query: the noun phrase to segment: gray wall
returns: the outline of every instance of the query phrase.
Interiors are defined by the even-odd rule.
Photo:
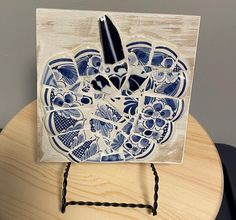
[[[190,111],[203,125],[215,142],[223,142],[236,146],[236,103],[235,99],[236,79],[235,67],[236,35],[236,0],[180,0],[176,1],[170,0],[148,0],[144,1],[140,0],[103,0],[49,0],[32,1],[28,0],[0,0],[0,110],[0,127],[4,127],[7,122],[25,105],[36,98],[36,92],[35,35],[35,7],[76,9],[144,12],[163,13],[186,14],[202,15],[196,66]]]

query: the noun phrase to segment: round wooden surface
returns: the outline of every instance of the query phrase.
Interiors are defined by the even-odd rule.
[[[221,203],[223,191],[223,173],[218,153],[212,141],[206,132],[196,120],[190,115],[189,120],[184,160],[181,165],[156,165],[160,179],[159,185],[158,216],[153,216],[145,209],[137,209],[125,208],[68,206],[65,215],[60,212],[60,202],[62,179],[65,164],[60,163],[36,163],[37,151],[36,118],[36,102],[34,101],[17,114],[7,125],[0,135],[0,219],[35,220],[52,220],[57,219],[70,220],[74,219],[91,220],[98,219],[107,220],[168,219],[173,220],[178,219],[182,220],[191,219],[215,219]],[[78,164],[71,167],[68,189],[68,200],[102,201],[115,202],[147,203],[153,204],[153,176],[149,164]]]

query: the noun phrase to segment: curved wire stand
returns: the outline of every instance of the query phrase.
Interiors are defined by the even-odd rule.
[[[152,211],[153,216],[157,215],[157,210],[158,206],[157,202],[158,198],[158,194],[159,184],[158,186],[159,181],[159,177],[155,167],[153,163],[150,164],[154,177],[155,184],[154,187],[154,200],[153,205],[147,204],[141,204],[127,203],[107,202],[102,202],[82,201],[67,201],[66,198],[67,193],[68,177],[71,164],[70,162],[66,164],[66,165],[64,173],[63,187],[62,192],[62,198],[61,202],[62,202],[61,208],[61,212],[64,213],[65,213],[66,209],[66,207],[70,205],[89,206],[102,206],[111,207],[109,206],[116,207],[120,207],[139,208],[145,208]]]

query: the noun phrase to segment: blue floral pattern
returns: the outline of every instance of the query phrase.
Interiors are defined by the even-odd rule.
[[[96,116],[97,116],[110,121],[114,122],[118,122],[122,117],[120,113],[115,110],[115,109],[110,106],[106,104],[104,105],[98,105],[96,113],[95,112]]]
[[[123,144],[125,140],[125,136],[121,133],[123,132],[119,132],[113,140],[111,144],[111,149],[116,150],[118,150]]]
[[[97,132],[101,134],[103,136],[107,137],[107,138],[111,137],[111,132],[113,131],[114,127],[112,124],[96,119],[92,119],[90,120],[91,130],[93,132]]]
[[[142,136],[138,134],[134,133],[129,138],[125,143],[124,145],[124,149],[135,158],[138,159],[142,159],[148,156],[153,150],[155,145],[154,144],[151,140]]]
[[[144,162],[157,153],[157,149],[173,138],[175,129],[175,125],[185,112],[185,96],[188,86],[189,71],[187,66],[173,49],[165,45],[154,45],[147,41],[135,41],[126,43],[126,58],[118,63],[108,66],[104,63],[101,51],[91,48],[76,51],[72,57],[62,55],[50,60],[45,66],[42,78],[41,102],[44,113],[43,121],[52,147],[72,161],[77,163],[82,162],[115,162],[138,161]]]
[[[74,57],[78,69],[79,75],[80,76],[88,76],[95,75],[99,73],[99,69],[101,64],[101,57],[99,53],[99,51],[92,49],[87,49],[85,50],[79,51]]]
[[[53,110],[59,108],[70,108],[77,107],[85,105],[89,105],[93,104],[93,99],[91,96],[85,95],[81,95],[76,93],[72,91],[66,91],[66,92],[60,89],[52,88],[48,87],[44,87],[44,89],[42,89],[42,99],[41,99],[44,105],[46,110]]]

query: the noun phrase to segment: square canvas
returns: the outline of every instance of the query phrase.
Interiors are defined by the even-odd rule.
[[[96,11],[61,10],[49,9],[37,9],[37,96],[38,124],[39,160],[49,162],[75,162],[112,163],[116,162],[157,163],[178,163],[182,162],[186,135],[187,123],[199,27],[200,17],[196,16],[158,14],[128,13]]]

